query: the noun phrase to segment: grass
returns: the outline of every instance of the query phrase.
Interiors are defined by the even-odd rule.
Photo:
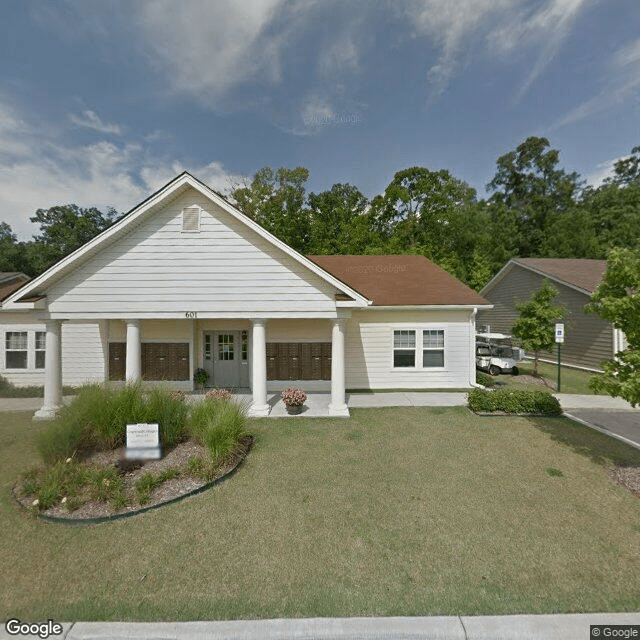
[[[32,422],[30,413],[0,413],[0,568],[5,586],[0,593],[0,617],[33,620],[171,620],[325,616],[539,613],[593,611],[635,611],[640,607],[640,499],[610,481],[603,467],[616,461],[640,465],[640,451],[563,418],[481,418],[462,408],[393,408],[352,410],[352,419],[260,419],[249,424],[257,443],[238,473],[229,481],[183,502],[125,520],[96,526],[64,526],[41,523],[16,505],[9,492],[16,477],[36,456],[34,441],[44,425]]]
[[[509,374],[502,374],[492,379],[499,386],[505,386],[522,389],[541,388],[555,392],[557,385],[557,365],[542,362],[538,362],[538,373],[547,381],[547,386],[524,383],[521,377],[523,375],[533,375],[533,362],[528,360],[518,364],[520,376],[513,376]],[[588,384],[594,374],[587,371],[561,366],[561,393],[573,394],[594,395]]]
[[[44,397],[44,387],[40,386],[33,386],[19,387],[15,386],[4,377],[0,375],[0,398],[19,398]],[[75,387],[63,386],[63,395],[74,395],[78,390]]]

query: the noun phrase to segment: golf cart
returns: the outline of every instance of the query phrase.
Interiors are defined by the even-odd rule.
[[[476,333],[476,368],[487,371],[491,375],[496,376],[502,373],[510,373],[517,376],[519,372],[517,365],[518,362],[524,359],[524,351],[520,348],[512,345],[511,336],[503,334],[486,332],[486,333]]]

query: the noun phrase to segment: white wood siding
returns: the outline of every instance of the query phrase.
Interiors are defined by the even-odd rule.
[[[82,314],[86,317],[109,316],[180,314],[191,311],[201,314],[210,313],[251,313],[335,312],[334,288],[194,190],[190,189],[159,210],[123,237],[115,241],[50,288],[48,292],[49,310],[54,314]],[[195,204],[202,208],[201,232],[196,233],[182,233],[182,209]]]
[[[347,324],[346,341],[346,388],[351,389],[436,388],[468,388],[469,384],[471,343],[470,338],[470,311],[380,311],[372,310],[355,312]],[[441,369],[423,369],[393,368],[393,329],[443,329],[445,338],[445,367]]]
[[[77,386],[90,382],[99,382],[105,380],[106,356],[106,325],[99,322],[93,323],[62,323],[62,373],[64,385]],[[44,382],[44,369],[35,369],[35,333],[46,329],[45,324],[34,322],[34,318],[28,314],[12,314],[4,314],[0,328],[0,374],[16,386],[42,386]],[[5,331],[26,331],[28,335],[28,369],[5,370]]]

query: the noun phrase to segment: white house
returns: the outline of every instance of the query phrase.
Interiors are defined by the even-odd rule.
[[[210,386],[251,390],[253,400],[250,413],[256,417],[269,414],[268,393],[291,385],[331,393],[330,414],[346,416],[345,389],[434,388],[466,388],[475,384],[475,319],[477,310],[490,307],[486,300],[422,256],[303,256],[290,248],[185,171],[98,236],[8,296],[0,304],[0,374],[16,385],[44,384],[44,405],[35,416],[50,417],[61,404],[62,386],[109,380],[164,380],[190,390],[195,369],[208,370]]]

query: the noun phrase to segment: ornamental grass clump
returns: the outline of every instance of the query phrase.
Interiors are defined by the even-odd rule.
[[[303,405],[307,398],[306,394],[303,390],[296,388],[288,388],[281,391],[281,396],[283,401],[286,406],[299,406]]]
[[[158,423],[163,446],[170,448],[185,438],[188,409],[183,396],[176,395],[174,391],[161,387],[144,394],[140,385],[130,385],[120,388],[114,388],[104,385],[89,385],[81,388],[71,404],[60,409],[56,417],[41,434],[37,444],[39,453],[48,465],[64,459],[79,451],[114,449],[125,444],[127,424],[144,423]]]
[[[487,413],[496,412],[515,414],[560,415],[561,409],[558,400],[548,392],[537,390],[519,390],[499,389],[494,391],[478,389],[473,389],[468,395],[469,408],[475,412]]]
[[[192,407],[189,416],[189,433],[192,438],[207,448],[213,461],[220,461],[228,455],[246,433],[246,413],[243,407],[231,401],[215,398],[210,398]]]

